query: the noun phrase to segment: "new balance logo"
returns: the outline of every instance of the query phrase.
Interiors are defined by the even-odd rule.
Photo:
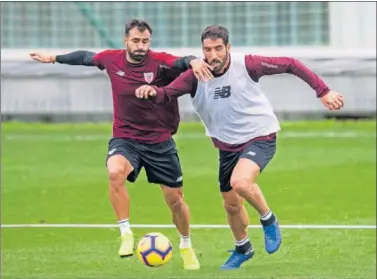
[[[246,153],[248,154],[246,155],[255,156],[256,154],[256,153],[252,151],[250,151]]]
[[[231,86],[223,86],[225,87],[221,87],[215,88],[214,95],[214,99],[225,98],[227,98],[231,96]]]
[[[125,72],[121,71],[119,71],[115,73],[119,76],[124,76],[125,74]]]

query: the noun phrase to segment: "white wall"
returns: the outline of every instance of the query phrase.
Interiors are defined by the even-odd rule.
[[[376,2],[330,2],[330,38],[331,46],[337,48],[344,48],[348,49],[355,48],[376,48]]]

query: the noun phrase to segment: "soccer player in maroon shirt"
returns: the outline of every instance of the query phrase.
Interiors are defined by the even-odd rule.
[[[185,269],[199,269],[200,265],[192,248],[189,227],[189,209],[183,199],[182,190],[183,183],[181,167],[175,144],[171,136],[177,132],[180,118],[177,99],[175,99],[163,106],[136,99],[134,93],[139,86],[146,84],[161,86],[169,84],[175,78],[191,66],[194,73],[201,79],[208,79],[213,78],[208,65],[203,61],[192,56],[178,57],[165,53],[153,52],[150,48],[152,30],[147,22],[135,19],[130,21],[125,28],[125,50],[107,50],[97,54],[86,51],[78,51],[64,55],[51,56],[39,53],[30,53],[32,59],[44,63],[52,63],[56,62],[64,64],[94,66],[106,70],[111,82],[113,102],[113,136],[108,145],[107,165],[109,181],[109,195],[120,228],[122,241],[119,251],[121,257],[133,255],[134,238],[130,228],[129,219],[130,202],[128,193],[124,185],[126,179],[131,182],[135,182],[142,167],[144,167],[150,183],[160,184],[165,200],[172,213],[173,221],[181,235],[180,249]]]
[[[219,182],[229,223],[236,241],[235,250],[221,269],[230,269],[239,268],[241,264],[253,256],[254,250],[247,235],[248,217],[247,213],[241,201],[245,200],[259,212],[265,239],[265,248],[268,253],[275,253],[281,245],[281,235],[277,218],[270,209],[260,189],[255,180],[274,156],[276,148],[276,133],[280,130],[280,126],[271,106],[260,87],[259,80],[262,76],[286,73],[292,74],[304,81],[316,92],[316,96],[320,98],[325,107],[331,110],[337,110],[343,107],[343,96],[332,90],[314,73],[299,61],[293,58],[285,57],[266,57],[248,54],[242,54],[230,53],[228,31],[224,26],[208,26],[202,33],[202,47],[205,60],[213,67],[214,79],[207,81],[198,81],[190,69],[167,86],[161,87],[145,85],[137,89],[135,93],[138,98],[146,99],[151,98],[154,103],[165,104],[185,94],[191,94],[192,102],[206,129],[206,134],[212,138],[214,144],[219,150],[220,163],[219,170]]]

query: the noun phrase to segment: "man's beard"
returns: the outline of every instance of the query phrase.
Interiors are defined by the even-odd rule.
[[[146,57],[147,53],[148,52],[134,51],[135,52],[128,51],[128,53],[131,59],[136,60],[134,61],[141,62]]]
[[[227,53],[225,57],[222,61],[218,59],[215,59],[211,61],[210,65],[213,66],[213,72],[217,73],[221,71],[224,67],[225,64],[227,60],[228,55]]]

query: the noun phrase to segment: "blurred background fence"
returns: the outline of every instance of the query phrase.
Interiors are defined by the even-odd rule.
[[[60,121],[102,121],[111,119],[112,105],[109,81],[104,73],[94,68],[62,65],[42,65],[28,59],[29,51],[38,50],[58,54],[80,49],[99,51],[109,48],[123,48],[124,23],[131,18],[143,18],[151,23],[153,30],[152,48],[180,55],[201,55],[200,42],[200,33],[208,24],[223,24],[230,30],[232,50],[264,55],[297,57],[323,78],[330,87],[345,94],[347,107],[341,112],[329,113],[323,109],[314,92],[303,82],[294,76],[284,75],[262,78],[261,83],[278,116],[285,119],[322,118],[327,116],[366,117],[374,116],[376,112],[376,3],[368,2],[1,2],[1,108],[3,120],[14,119]],[[189,98],[180,98],[182,118],[193,119],[195,115]]]

